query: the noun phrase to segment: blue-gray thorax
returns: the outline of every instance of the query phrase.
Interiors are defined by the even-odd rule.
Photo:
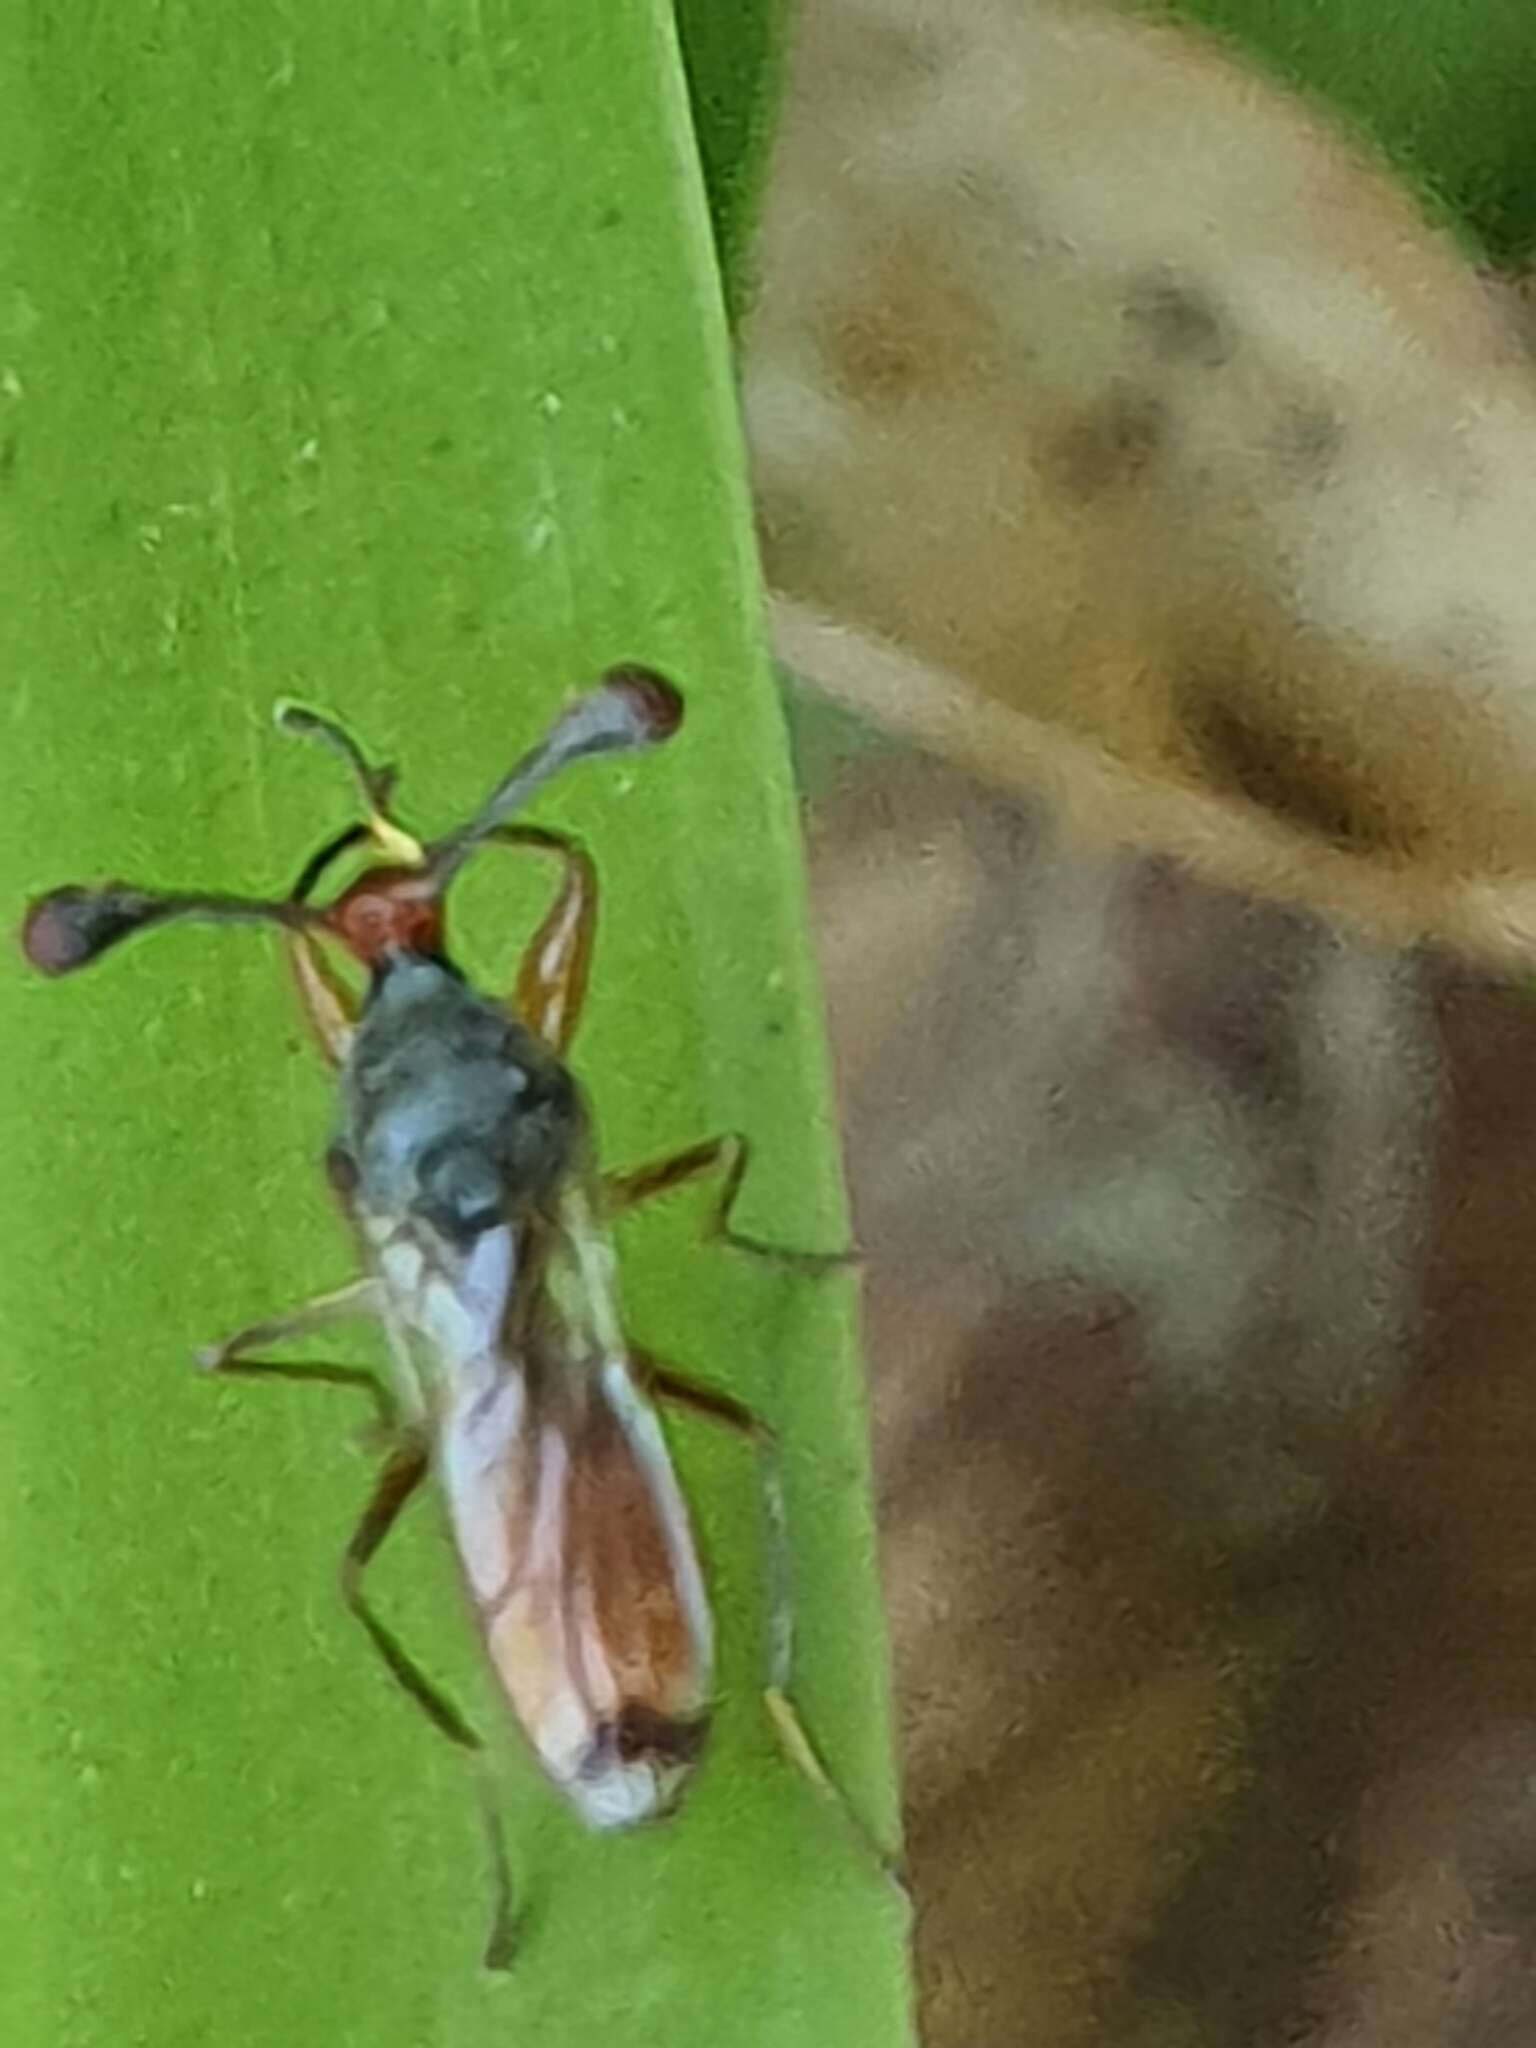
[[[587,1118],[576,1084],[560,1060],[499,1004],[475,992],[448,963],[409,955],[391,962],[375,977],[341,1080],[341,1115],[330,1155],[331,1174],[353,1207],[381,1219],[419,1218],[461,1248],[494,1225],[542,1207],[585,1149]]]

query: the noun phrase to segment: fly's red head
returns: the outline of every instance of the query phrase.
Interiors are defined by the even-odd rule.
[[[377,866],[358,878],[324,914],[323,924],[369,969],[379,966],[387,956],[405,954],[437,956],[443,947],[443,908],[440,885],[424,870],[395,866]]]

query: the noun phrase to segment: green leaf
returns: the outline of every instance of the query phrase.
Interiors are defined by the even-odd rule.
[[[577,1054],[613,1162],[637,1161],[730,1127],[755,1139],[742,1227],[794,1245],[837,1246],[846,1230],[781,717],[765,658],[718,280],[670,16],[658,0],[460,0],[354,8],[119,3],[12,11],[0,145],[0,652],[6,685],[6,898],[93,875],[270,892],[352,811],[335,763],[272,732],[270,705],[285,693],[331,708],[401,771],[401,812],[430,832],[463,815],[578,682],[625,656],[675,673],[689,697],[684,733],[653,758],[585,766],[538,813],[589,840],[606,885],[592,1000]],[[676,1822],[615,1840],[588,1837],[527,1762],[481,1669],[436,1508],[414,1511],[377,1565],[376,1599],[422,1661],[492,1730],[529,1925],[520,1969],[501,1983],[477,1971],[487,1905],[479,1826],[460,1762],[386,1677],[335,1596],[335,1565],[371,1479],[344,1393],[197,1380],[191,1348],[346,1278],[353,1252],[321,1186],[328,1086],[263,933],[183,927],[135,943],[72,983],[3,968],[0,1482],[6,1503],[0,1663],[0,2040],[44,2048],[562,2043],[874,2047],[907,2039],[902,1915],[831,1809],[781,1760],[760,1705],[761,1557],[751,1458],[686,1420],[672,1432],[718,1595],[723,1695],[709,1760]],[[641,1341],[766,1411],[786,1436],[805,1717],[858,1810],[889,1839],[895,1804],[850,1282],[794,1276],[697,1243],[703,1202],[680,1198],[624,1227],[627,1312]],[[456,904],[459,950],[479,979],[504,985],[549,882],[535,863],[485,861]]]
[[[724,8],[718,0],[676,0],[676,13],[705,183],[732,320],[739,319],[750,300],[749,246],[767,169],[774,122],[784,79],[782,56],[794,12],[788,0],[740,0]]]

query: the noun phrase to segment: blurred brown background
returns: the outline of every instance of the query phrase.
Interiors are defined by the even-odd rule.
[[[849,770],[814,818],[814,889],[867,1281],[868,1344],[927,2037],[933,2048],[1079,2043],[1527,2044],[1536,2040],[1532,1913],[1536,1906],[1536,1293],[1529,1254],[1536,1226],[1536,1004],[1439,961],[1393,956],[1141,860],[1098,860],[1055,843],[1046,813],[992,796],[935,764],[888,755]]]
[[[1374,943],[1361,930],[1225,889],[1153,854],[1095,851],[1070,836],[1057,807],[889,743],[811,775],[815,909],[847,1132],[858,1236],[868,1255],[867,1328],[928,2048],[1532,2048],[1536,2044],[1536,997],[1448,954]],[[1097,676],[1091,593],[1146,534],[1194,533],[1207,512],[1153,465],[1066,517],[1028,458],[978,524],[998,551],[985,574],[958,544],[953,583],[938,556],[907,564],[901,491],[964,499],[966,475],[937,475],[952,444],[917,384],[899,416],[818,383],[793,303],[776,309],[760,432],[817,519],[795,530],[822,607],[891,632],[870,591],[918,586],[936,640],[964,679],[966,633],[1007,651],[1009,521],[1017,520],[1018,576],[1041,574],[1030,535],[1049,531],[1060,574],[1049,687],[1076,699],[1073,660]],[[1007,304],[924,301],[932,310],[932,406],[953,406],[955,461],[973,460],[988,434],[967,349],[1033,388]],[[893,102],[911,89],[911,0],[838,0],[836,11],[886,51]],[[1370,281],[1373,218],[1332,190],[1318,276]],[[942,241],[946,212],[891,126],[890,216]],[[1077,345],[1091,292],[1029,311],[1031,344],[1059,371]],[[1351,443],[1351,386],[1331,382],[1325,335],[1307,373],[1332,393],[1349,449],[1395,448],[1389,407]],[[1408,302],[1445,303],[1392,229]],[[1358,499],[1328,515],[1363,532],[1371,504],[1363,453]],[[1219,252],[1235,304],[1246,256],[1240,232]],[[1524,701],[1518,633],[1508,639],[1512,702]],[[860,476],[879,478],[881,520],[866,520]],[[837,134],[814,126],[818,162],[836,162]],[[1393,565],[1414,580],[1411,516]],[[793,548],[768,558],[795,595]]]

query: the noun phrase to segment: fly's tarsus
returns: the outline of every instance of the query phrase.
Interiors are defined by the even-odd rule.
[[[878,1870],[906,1896],[905,1872],[900,1858],[889,1853],[864,1822],[822,1760],[793,1696],[795,1653],[793,1619],[794,1607],[787,1509],[779,1437],[773,1427],[746,1404],[695,1381],[635,1346],[632,1353],[654,1398],[667,1402],[728,1430],[753,1447],[758,1461],[766,1577],[766,1617],[764,1706],[784,1757],[826,1798]]]
[[[758,1259],[814,1277],[862,1266],[863,1254],[856,1249],[825,1253],[783,1246],[742,1232],[730,1222],[750,1161],[750,1145],[744,1134],[731,1131],[645,1165],[606,1176],[605,1189],[610,1213],[617,1216],[716,1173],[721,1176],[721,1186],[705,1226],[706,1239]]]

